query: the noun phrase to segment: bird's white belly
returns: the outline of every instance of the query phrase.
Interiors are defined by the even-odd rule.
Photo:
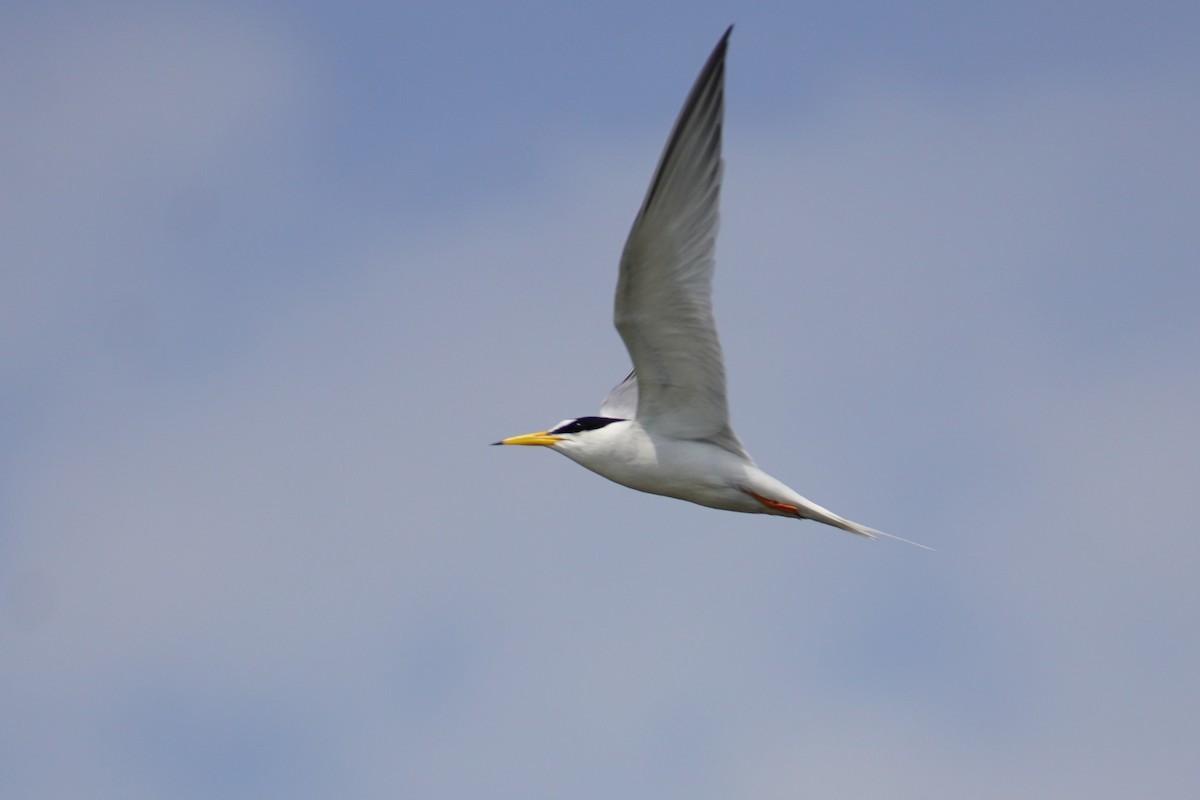
[[[767,510],[741,488],[746,481],[748,464],[738,456],[709,442],[668,439],[639,438],[635,446],[629,446],[629,441],[622,447],[589,454],[588,458],[574,458],[571,453],[564,453],[587,468],[617,483],[640,491],[672,497],[719,509],[757,513]]]

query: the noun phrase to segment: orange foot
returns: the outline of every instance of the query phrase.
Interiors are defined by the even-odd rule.
[[[750,491],[742,489],[748,494],[763,505],[771,509],[799,517],[800,516],[799,509],[795,506],[770,499]]]

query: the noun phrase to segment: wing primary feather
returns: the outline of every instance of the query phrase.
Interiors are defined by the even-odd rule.
[[[679,142],[686,122],[695,115],[696,108],[706,96],[711,103],[714,89],[717,103],[722,104],[724,62],[729,38],[734,27],[730,25],[707,60],[689,94],[677,118],[661,157],[660,162],[643,202],[639,215],[643,214],[653,201],[663,180],[665,171],[663,167],[668,163]],[[717,150],[716,155],[719,160],[721,139],[719,134],[710,140],[709,145]],[[717,125],[721,124],[719,111]]]

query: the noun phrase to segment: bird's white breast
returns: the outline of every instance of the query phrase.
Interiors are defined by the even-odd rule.
[[[741,489],[758,469],[741,457],[719,446],[703,440],[684,440],[650,434],[634,420],[612,424],[577,442],[556,449],[581,465],[615,482],[640,491],[673,497],[716,508],[738,511],[761,512],[764,508]]]

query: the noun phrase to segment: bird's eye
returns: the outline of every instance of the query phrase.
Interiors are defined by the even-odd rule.
[[[623,421],[617,418],[599,417],[588,416],[576,419],[561,425],[551,431],[552,434],[566,434],[598,429],[614,422]]]

